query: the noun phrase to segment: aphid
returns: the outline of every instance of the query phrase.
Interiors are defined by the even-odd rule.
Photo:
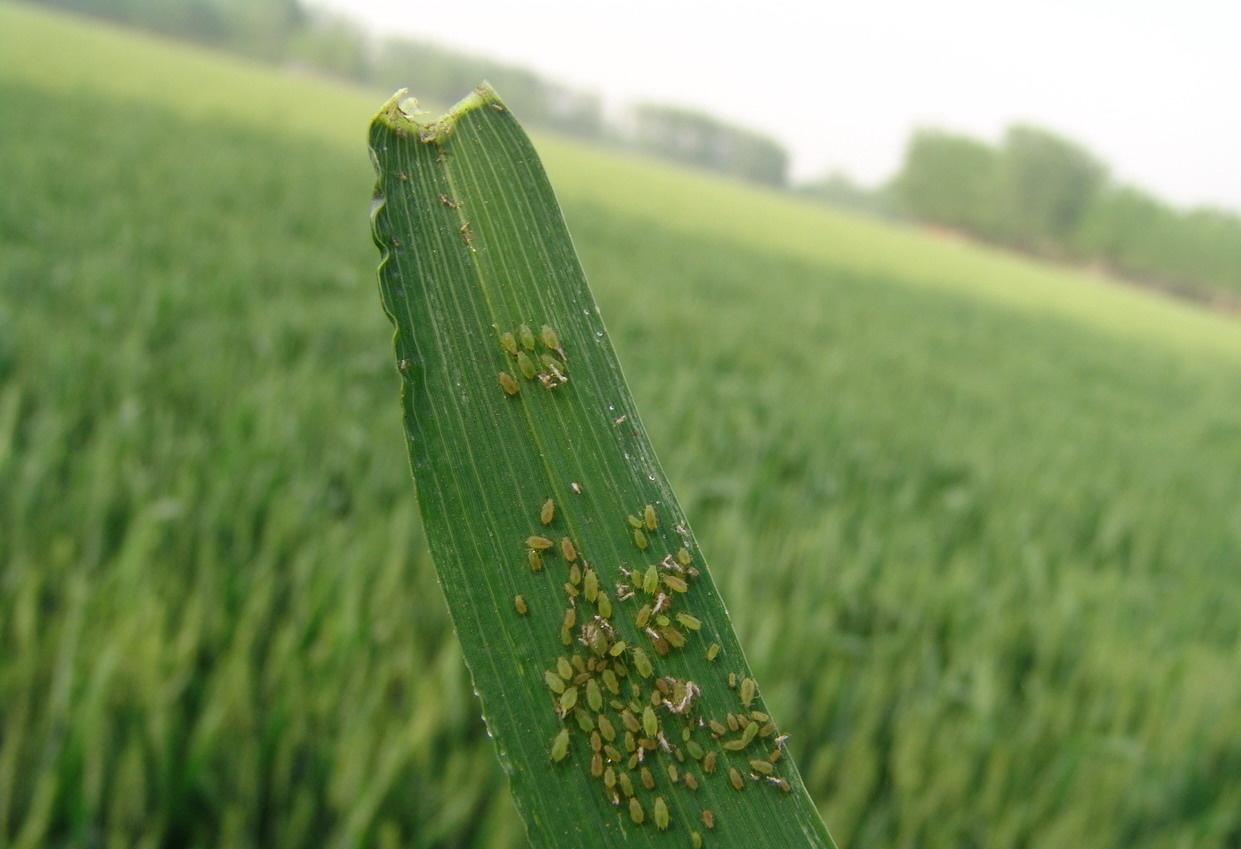
[[[684,783],[686,787],[692,791],[697,791],[699,784],[697,778],[692,772],[686,771],[684,774]]]
[[[603,781],[606,788],[611,789],[616,786],[617,780],[615,769],[611,766],[609,766],[604,770]]]
[[[565,689],[564,680],[554,672],[547,670],[544,674],[544,679],[548,687],[554,694],[559,695],[563,693]]]
[[[615,729],[612,723],[605,715],[601,714],[597,718],[597,723],[600,733],[605,741],[611,743],[615,738]]]
[[[402,243],[400,239],[396,237],[391,237],[391,243],[393,247],[398,248],[402,247]]]
[[[582,572],[579,566],[575,563],[570,567],[569,578],[569,583],[576,588],[582,581]]]
[[[625,422],[627,418],[627,414],[624,414],[613,420],[613,424],[617,426]]]
[[[560,344],[558,336],[555,330],[548,325],[544,324],[541,329],[541,340],[547,349],[560,351]]]
[[[661,797],[656,797],[653,810],[655,826],[662,831],[668,828],[670,820],[669,812],[665,800]]]
[[[658,588],[659,580],[659,574],[656,565],[651,565],[646,572],[643,579],[643,591],[649,595],[653,595]]]
[[[730,713],[726,715],[726,722],[730,730],[734,732],[739,731],[741,727],[737,718],[734,714]]]
[[[744,789],[744,780],[737,768],[729,767],[729,780],[734,789],[740,791]]]
[[[717,720],[710,720],[709,725],[712,731],[717,737],[726,734],[728,730],[724,725]]]
[[[643,712],[642,724],[643,730],[648,737],[653,737],[658,733],[659,729],[658,721],[653,709],[648,705]]]
[[[557,378],[564,379],[562,368],[567,370],[567,366],[549,354],[545,353],[540,355],[539,360],[543,367],[554,374]]]
[[[721,746],[727,751],[738,752],[743,750],[746,746],[745,742],[739,738],[737,739],[725,741]]]
[[[652,614],[652,608],[648,605],[643,605],[639,610],[635,617],[635,626],[639,628],[645,628]]]
[[[701,760],[704,755],[704,751],[701,746],[701,745],[691,739],[686,741],[686,747],[692,757],[696,760]]]
[[[748,709],[755,698],[757,687],[756,682],[751,678],[747,677],[741,681],[739,694],[741,702]]]
[[[540,511],[540,521],[545,526],[550,525],[554,519],[555,513],[555,505],[553,500],[549,497],[543,504]]]
[[[646,537],[642,530],[636,528],[633,532],[633,539],[634,543],[639,550],[646,550],[648,546],[648,542]]]
[[[621,714],[622,722],[630,733],[637,733],[641,727],[637,719],[629,709],[624,709]]]
[[[643,766],[638,773],[642,784],[645,789],[650,790],[654,789],[655,783],[653,775],[647,767]]]
[[[701,814],[701,820],[705,827],[710,830],[714,829],[715,822],[713,812],[709,809],[704,809]]]
[[[599,752],[595,752],[592,756],[591,761],[591,772],[592,776],[598,778],[603,775],[603,760],[601,755]]]
[[[713,751],[709,751],[705,756],[702,762],[702,767],[705,774],[713,774],[715,770],[717,761],[717,754]]]
[[[586,685],[587,702],[591,709],[597,712],[602,709],[603,701],[602,693],[596,681],[592,678]]]
[[[537,573],[541,571],[543,567],[542,558],[538,551],[529,548],[528,553],[528,563],[531,571]]]
[[[712,643],[708,648],[706,654],[706,658],[708,662],[714,662],[718,656],[721,650],[720,644],[716,643]]]
[[[727,680],[728,686],[731,689],[735,689],[737,685],[737,678],[735,672],[729,672]]]
[[[686,548],[682,547],[676,554],[677,561],[683,566],[689,566],[692,561],[692,558],[689,552]]]
[[[642,520],[631,514],[626,517],[626,520],[632,529],[637,530],[641,529],[643,525]]]
[[[783,755],[783,750],[777,746],[769,753],[767,758],[770,763],[775,764],[779,762]]]
[[[524,598],[521,594],[517,594],[514,598],[514,606],[517,613],[523,616],[528,613],[528,607]]]
[[[667,767],[667,772],[670,782],[677,783],[679,779],[679,773],[676,764],[669,764]]]
[[[604,619],[610,619],[612,615],[612,604],[606,592],[599,592],[596,600],[596,604],[598,615]]]
[[[678,576],[670,574],[666,574],[662,576],[663,583],[670,589],[679,593],[686,593],[688,590],[688,586],[684,580]]]
[[[774,774],[774,767],[769,761],[760,759],[749,760],[750,768],[760,774],[766,776]]]
[[[578,690],[576,686],[570,686],[560,695],[559,704],[562,712],[567,713],[576,705],[578,696]]]
[[[605,686],[614,695],[619,694],[619,682],[614,671],[610,669],[606,669],[602,672],[601,677]]]
[[[766,738],[770,737],[776,733],[776,725],[772,722],[768,722],[767,724],[763,725],[759,733],[759,736]]]
[[[631,798],[634,796],[634,790],[631,779],[628,773],[624,772],[621,772],[618,777],[618,782],[624,795]]]
[[[407,358],[401,358],[398,363],[398,369],[403,372],[408,370],[411,364]]]
[[[503,350],[510,355],[516,355],[518,352],[517,342],[514,336],[511,332],[507,331],[500,335],[500,345]]]
[[[653,611],[657,614],[662,612],[670,608],[673,600],[665,593],[659,592],[657,595]],[[661,620],[666,620],[667,617],[660,617]]]
[[[570,488],[573,493],[581,495],[582,491],[582,487],[578,482],[574,481],[570,483]]]
[[[557,671],[560,677],[566,681],[567,681],[573,677],[573,668],[568,659],[562,656],[557,659]]]
[[[766,778],[767,781],[779,789],[784,793],[789,793],[791,789],[790,784],[785,779],[772,776]]]
[[[561,549],[566,561],[573,562],[577,557],[577,551],[571,539],[567,537],[563,537],[561,540]]]
[[[631,796],[629,800],[629,814],[631,819],[635,824],[640,825],[645,821],[645,814],[641,804],[636,797]]]
[[[406,181],[409,179],[409,175],[403,170],[398,170],[396,173],[399,180],[402,181]]]
[[[562,624],[564,628],[570,629],[574,627],[576,623],[576,609],[573,607],[568,607],[565,611]]]
[[[751,718],[755,721],[762,723],[766,723],[770,720],[770,716],[764,712],[755,710],[750,713]]]
[[[597,575],[593,569],[587,568],[584,575],[584,594],[587,600],[593,603],[597,601],[598,595],[598,579]]]
[[[548,538],[536,535],[532,535],[527,538],[526,543],[527,548],[533,551],[542,551],[550,549],[554,543]]]
[[[690,831],[691,849],[702,849],[703,843],[702,838],[699,832],[695,830]]]
[[[611,657],[620,657],[625,651],[628,646],[624,640],[613,643],[608,652]]]
[[[535,341],[533,333],[530,327],[524,323],[520,325],[518,332],[521,347],[528,351],[533,351],[535,346]]]
[[[518,368],[523,377],[529,380],[535,378],[536,370],[533,363],[524,351],[518,351],[517,356],[517,362]]]
[[[551,759],[555,762],[562,761],[568,753],[570,737],[568,728],[562,728],[553,741],[551,748]]]
[[[656,512],[652,504],[646,504],[643,511],[644,523],[647,530],[654,531],[658,525]]]
[[[745,727],[741,740],[747,746],[752,742],[759,732],[759,727],[757,723],[751,722]]]
[[[520,390],[518,385],[514,378],[507,372],[501,371],[498,375],[499,383],[502,389],[508,396],[516,396]]]
[[[469,222],[465,220],[458,229],[464,244],[472,248],[472,233]]]
[[[653,673],[653,669],[650,660],[642,649],[635,647],[633,650],[633,658],[635,667],[638,673],[644,678],[650,678]]]
[[[460,207],[459,203],[453,200],[445,194],[440,194],[439,197],[440,202],[446,207],[456,209]]]
[[[683,648],[687,641],[682,633],[675,628],[669,626],[660,629],[660,633],[667,643],[676,648]]]

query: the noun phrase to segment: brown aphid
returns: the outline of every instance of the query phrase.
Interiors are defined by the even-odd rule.
[[[549,538],[536,535],[532,535],[527,538],[526,543],[527,548],[536,552],[550,549],[554,544]]]
[[[697,779],[693,772],[685,771],[683,778],[683,782],[687,788],[693,791],[697,791],[699,784]]]
[[[713,774],[716,768],[717,756],[716,752],[710,750],[703,759],[702,763],[702,767],[705,774]]]
[[[666,574],[662,576],[662,580],[665,586],[677,593],[684,593],[688,592],[688,585],[684,580],[678,576],[670,574]]]
[[[554,519],[555,515],[555,504],[552,498],[548,498],[543,504],[540,511],[540,521],[545,526],[550,525]]]
[[[774,766],[767,760],[754,759],[749,761],[749,765],[755,772],[765,776],[771,776],[774,772]]]
[[[741,682],[739,694],[741,703],[748,709],[755,698],[757,691],[757,684],[752,678],[746,677]]]
[[[453,209],[459,209],[461,204],[455,201],[445,194],[439,194],[439,200],[443,206]]]
[[[789,793],[791,789],[790,783],[783,778],[772,776],[766,778],[767,781],[784,793]]]
[[[674,784],[678,782],[679,778],[679,772],[677,766],[674,764],[669,764],[666,770],[670,781]]]
[[[573,562],[577,557],[577,551],[571,539],[567,537],[563,537],[561,540],[561,549],[566,561]]]
[[[473,240],[472,232],[470,227],[470,223],[467,221],[461,224],[459,228],[459,233],[465,245],[472,248]]]
[[[645,814],[640,802],[636,797],[631,796],[629,800],[629,812],[631,819],[635,824],[640,825],[645,821]]]
[[[653,775],[647,767],[643,766],[639,772],[640,779],[642,784],[645,789],[650,790],[654,789],[655,783]]]
[[[701,820],[704,826],[709,830],[713,830],[715,826],[715,820],[713,812],[709,809],[704,809],[701,814]]]
[[[729,779],[730,783],[735,790],[740,791],[744,789],[744,780],[740,772],[736,768],[730,767],[729,770]]]
[[[519,393],[520,388],[515,379],[508,372],[502,371],[498,374],[499,385],[507,396],[514,396]]]
[[[603,759],[601,754],[597,751],[593,753],[591,760],[591,773],[593,777],[598,778],[602,777],[603,773]]]
[[[519,615],[524,616],[528,613],[528,607],[526,601],[522,595],[519,594],[514,597],[514,606],[516,611]]]

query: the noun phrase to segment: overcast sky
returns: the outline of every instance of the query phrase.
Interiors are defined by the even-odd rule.
[[[544,0],[438,0],[314,0],[358,19],[375,32],[418,36],[532,67],[560,81],[596,90],[613,102],[653,99],[700,107],[727,119],[758,125],[790,148],[797,178],[839,167],[864,182],[882,181],[897,168],[911,127],[931,124],[996,139],[1010,121],[1029,121],[1067,133],[1101,154],[1120,178],[1150,188],[1179,204],[1213,203],[1241,210],[1241,0],[1181,0],[1177,2],[1074,0],[1015,2],[984,0],[727,2]]]

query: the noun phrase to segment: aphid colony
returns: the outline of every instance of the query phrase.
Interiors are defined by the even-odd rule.
[[[515,364],[517,374],[528,381],[537,380],[540,385],[550,391],[567,383],[567,359],[561,346],[558,334],[550,325],[543,325],[537,338],[529,325],[522,323],[516,332],[504,331],[499,338],[500,346],[506,356]],[[498,376],[499,384],[503,392],[510,397],[520,393],[520,384],[510,371],[501,371]]]
[[[755,703],[759,693],[753,679],[727,672],[727,685],[736,692],[739,708],[719,719],[702,715],[701,690],[696,682],[658,673],[658,659],[685,648],[704,623],[685,608],[699,571],[686,547],[642,568],[619,567],[613,597],[603,588],[603,577],[582,556],[572,538],[545,531],[529,535],[524,542],[529,569],[542,573],[546,556],[562,558],[567,574],[562,588],[566,601],[558,638],[566,650],[542,676],[560,727],[550,743],[549,757],[555,764],[567,761],[577,745],[588,760],[590,778],[598,782],[607,801],[624,813],[635,827],[650,820],[660,832],[672,828],[674,814],[696,816],[707,831],[715,828],[715,813],[700,804],[696,795],[702,781],[718,774],[737,792],[753,782],[788,793],[791,785],[777,773],[786,737],[778,736],[775,724]],[[646,552],[660,523],[655,507],[649,504],[625,519],[638,550]],[[560,512],[552,499],[545,500],[538,511],[538,522],[545,530],[555,525]],[[714,662],[722,652],[718,642],[704,648],[706,661]],[[704,837],[686,823],[692,847],[702,847]],[[518,611],[524,615],[527,602],[518,595]]]

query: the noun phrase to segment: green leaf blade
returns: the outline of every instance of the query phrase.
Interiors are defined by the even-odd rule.
[[[482,87],[437,122],[423,124],[402,112],[397,94],[381,111],[370,128],[370,146],[378,177],[372,222],[382,256],[379,274],[383,307],[392,320],[409,456],[433,558],[488,725],[533,847],[688,846],[690,829],[702,832],[705,846],[833,846],[790,757],[782,757],[775,772],[791,786],[787,794],[758,775],[739,792],[730,787],[727,772],[771,751],[771,736],[741,753],[725,752],[696,717],[718,718],[742,708],[726,676],[751,677],[721,598],[646,436],[540,160],[522,129],[491,90]],[[661,750],[645,757],[657,787],[649,793],[631,771],[646,823],[634,826],[622,794],[618,807],[592,772],[589,737],[572,717],[562,723],[544,676],[560,656],[591,656],[588,647],[560,642],[569,566],[556,548],[537,574],[528,567],[525,540],[532,535],[571,539],[612,600],[614,637],[647,651],[659,675],[692,682],[701,689],[691,722],[663,707],[659,719],[670,745],[685,750],[680,734],[688,726],[703,749],[718,752],[719,769],[707,776],[688,754],[683,763]],[[633,620],[646,595],[623,602],[615,596],[623,567],[643,570],[685,546],[700,573],[669,613],[687,612],[702,622],[700,631],[680,627],[687,645],[661,658]],[[499,336],[522,325],[555,327],[567,362],[568,382],[551,390],[523,377]],[[625,518],[653,504],[659,522],[640,551]],[[559,764],[550,759],[552,741],[563,726],[570,728],[570,754]],[[667,800],[671,827],[663,833],[652,822],[656,795]],[[698,790],[669,780],[669,763],[696,773]],[[557,509],[550,528],[539,522],[540,506],[550,497]],[[521,392],[511,397],[499,385],[501,370],[516,378]],[[575,602],[579,628],[596,610],[581,597]],[[641,680],[629,662],[620,700],[630,701],[629,682]],[[704,808],[715,812],[716,829],[708,832],[699,819]],[[712,641],[723,646],[716,663],[704,659]],[[529,613],[519,616],[512,601],[520,593]],[[643,702],[649,703],[651,681],[641,681]],[[604,710],[624,736],[616,711]],[[751,708],[765,710],[760,693]]]

